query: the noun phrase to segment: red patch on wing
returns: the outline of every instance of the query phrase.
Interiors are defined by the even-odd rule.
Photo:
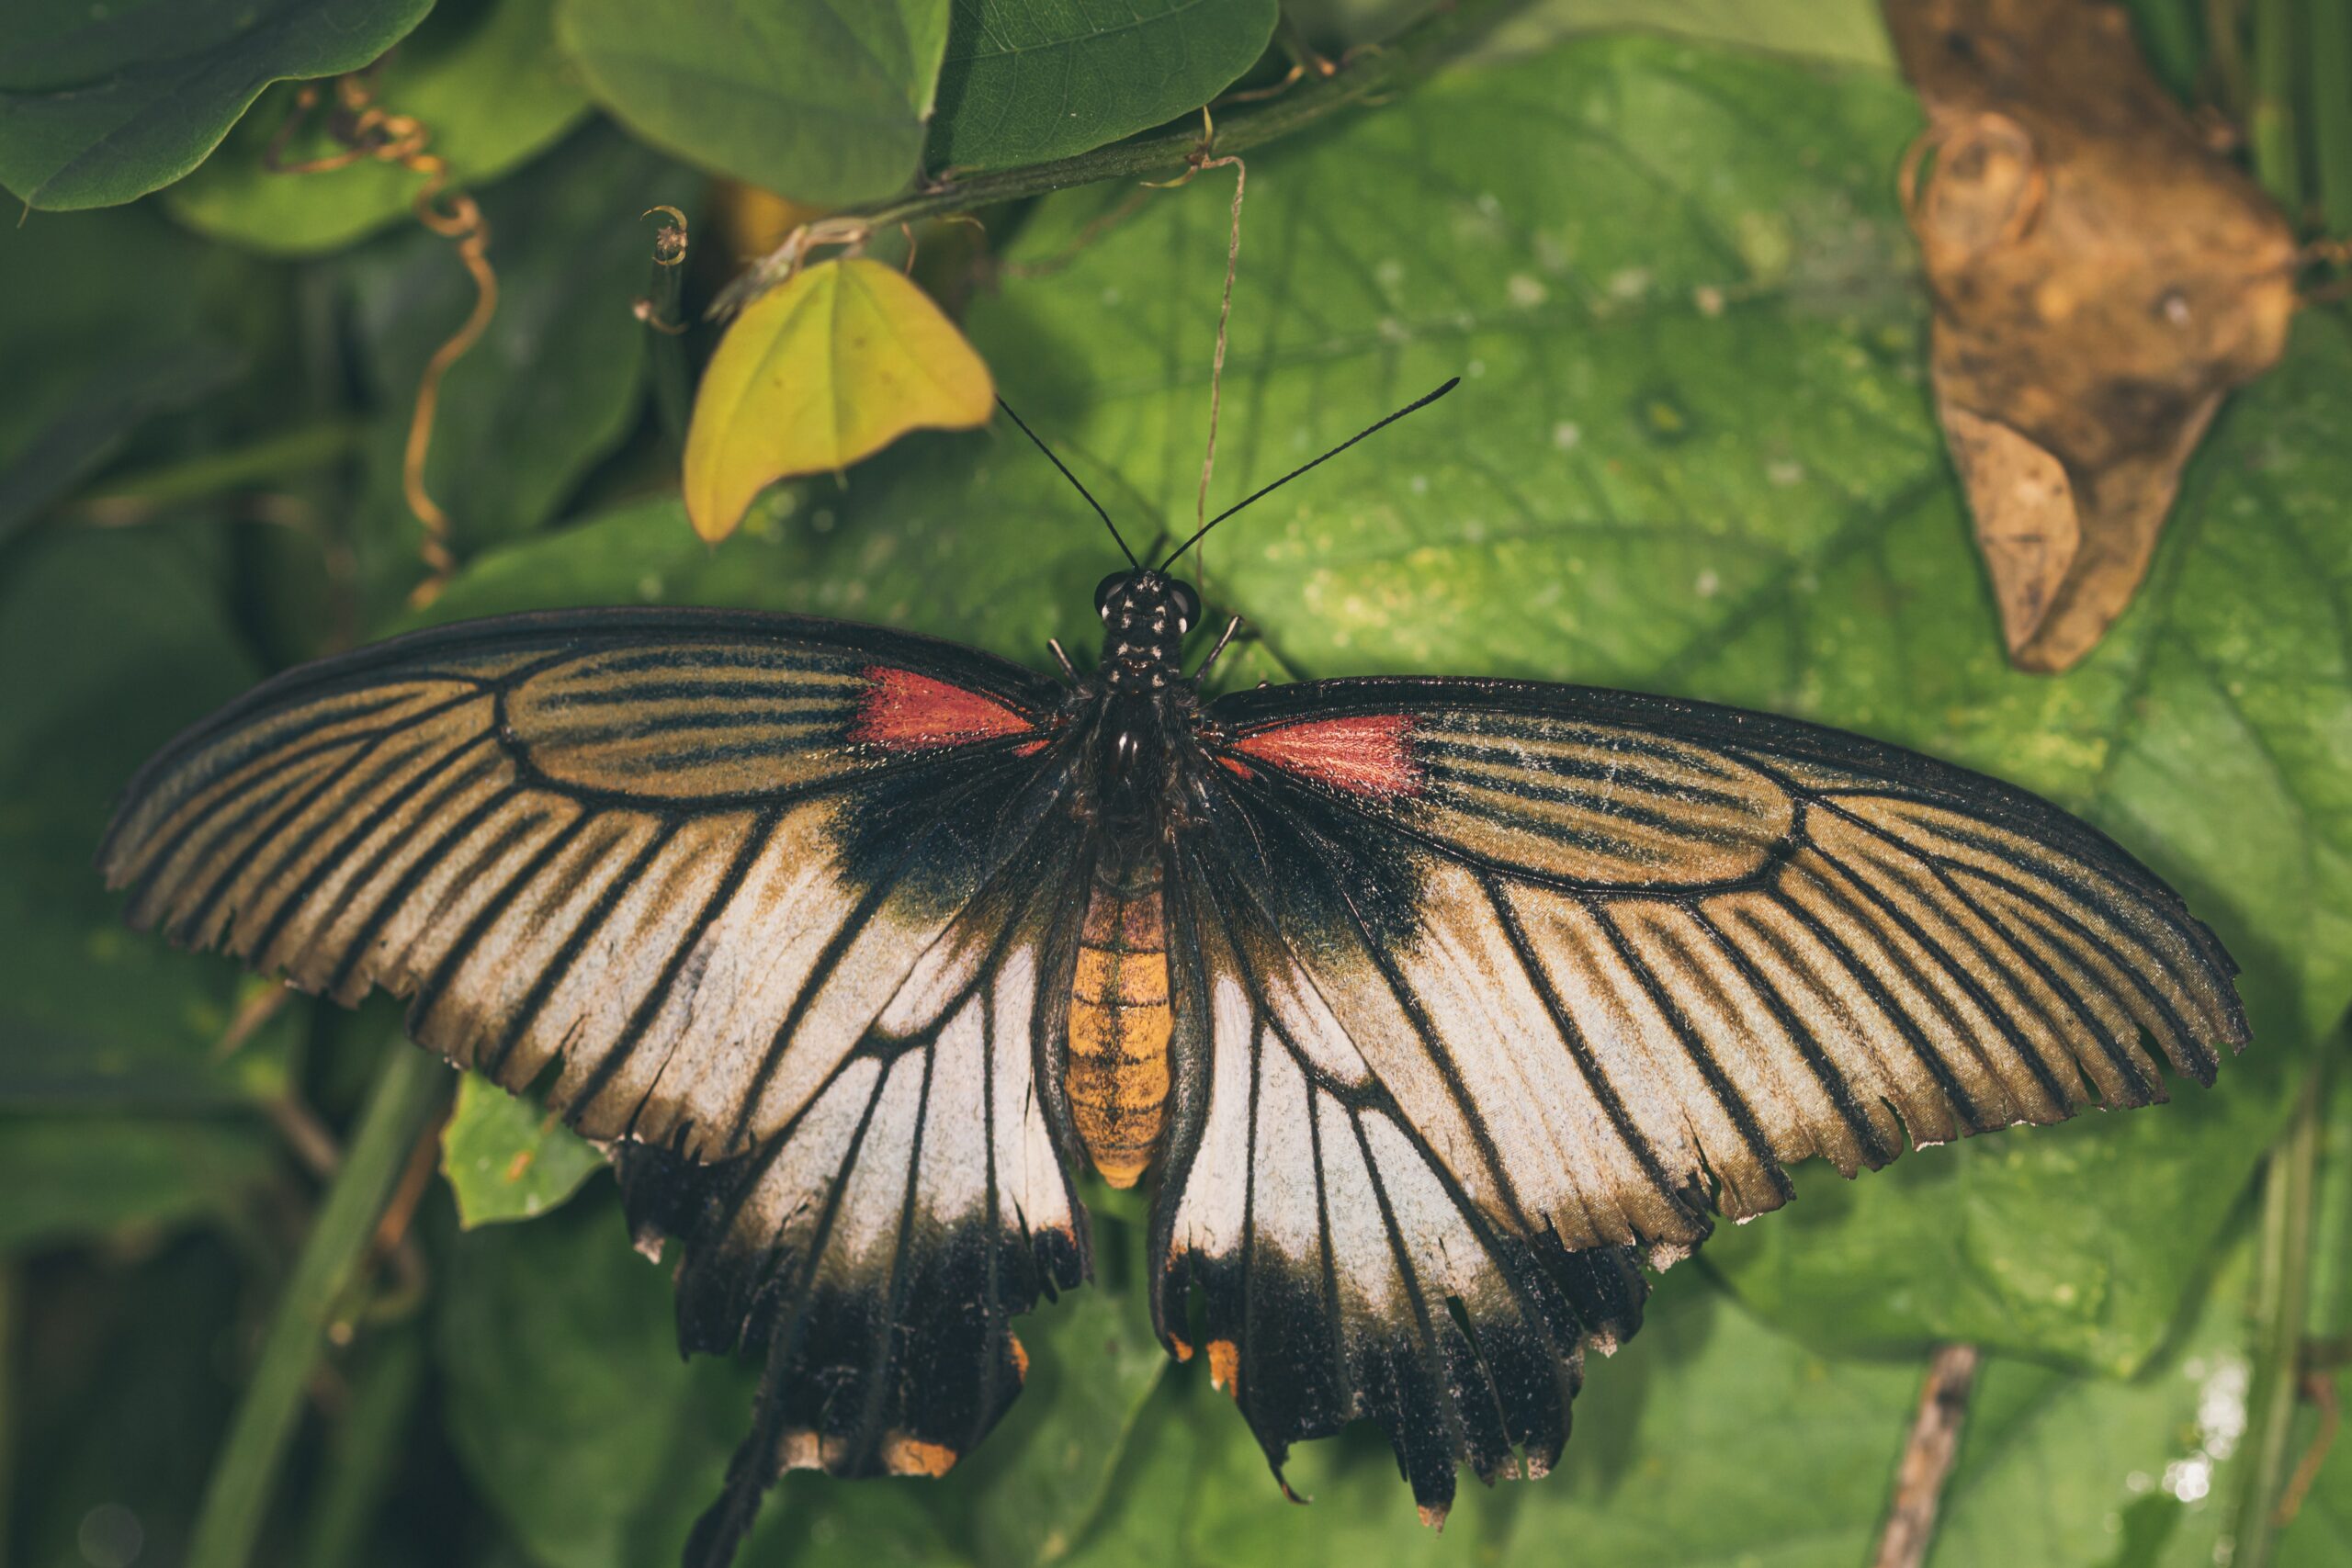
[[[949,747],[1035,731],[1034,723],[1001,703],[967,688],[895,667],[875,666],[865,671],[872,685],[849,735],[853,742],[876,744],[893,750],[919,750]]]
[[[1370,796],[1410,795],[1418,792],[1421,774],[1408,740],[1413,719],[1403,714],[1377,714],[1290,723],[1247,733],[1230,743],[1229,750],[1286,772],[1351,794]]]

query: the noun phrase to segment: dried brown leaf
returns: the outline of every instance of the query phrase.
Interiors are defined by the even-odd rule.
[[[1935,299],[1932,378],[1953,459],[1963,479],[2012,661],[2026,670],[2064,671],[2089,650],[2128,603],[2144,573],[2184,467],[2227,390],[2256,378],[2279,357],[2294,307],[2295,241],[2284,217],[2244,172],[2219,155],[2143,65],[2120,7],[2078,0],[1884,0],[1902,67],[1920,95],[1929,123],[1904,172],[1905,202]]]

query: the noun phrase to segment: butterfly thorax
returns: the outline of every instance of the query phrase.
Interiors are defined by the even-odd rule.
[[[1106,581],[1097,595],[1106,629],[1098,674],[1113,694],[1148,694],[1170,691],[1183,682],[1180,661],[1182,645],[1197,615],[1198,596],[1191,586],[1155,571],[1144,570]]]

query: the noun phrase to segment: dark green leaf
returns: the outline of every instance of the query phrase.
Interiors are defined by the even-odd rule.
[[[0,362],[8,366],[9,395],[0,401],[0,541],[30,522],[117,455],[153,417],[187,407],[218,389],[245,358],[224,334],[220,296],[238,292],[251,280],[211,262],[200,245],[146,211],[39,216],[0,237],[0,297],[20,303],[0,319]]]
[[[492,1227],[460,1236],[449,1257],[435,1333],[451,1438],[485,1500],[546,1568],[619,1568],[673,1560],[691,1518],[716,1495],[734,1439],[706,1404],[726,1404],[738,1392],[725,1362],[680,1360],[673,1327],[669,1271],[633,1253],[616,1201],[606,1192],[575,1202],[533,1225]],[[736,1399],[732,1417],[739,1432],[748,1427],[748,1400]]]
[[[949,0],[689,0],[651,7],[632,0],[560,0],[559,38],[596,98],[642,136],[708,169],[803,201],[831,207],[887,196],[907,185],[916,172],[948,29]]]
[[[939,1501],[955,1523],[949,1531],[984,1568],[1022,1568],[1057,1562],[1069,1553],[1103,1506],[1136,1419],[1170,1363],[1150,1330],[1148,1289],[1142,1269],[1147,1244],[1143,1228],[1096,1215],[1096,1279],[1092,1283],[1019,1322],[1018,1332],[1031,1357],[1030,1373],[1011,1413],[983,1446],[958,1466]]]
[[[126,1514],[141,1541],[141,1562],[184,1563],[195,1509],[218,1436],[235,1392],[219,1359],[244,1285],[233,1253],[220,1244],[194,1239],[102,1269],[75,1258],[60,1259],[46,1275],[20,1268],[4,1278],[49,1287],[24,1291],[11,1337],[7,1410],[11,1487],[10,1562],[49,1568],[88,1568],[92,1557],[81,1550],[95,1514],[119,1541]]]
[[[187,407],[235,376],[241,363],[235,352],[218,341],[198,340],[138,354],[98,366],[89,373],[80,392],[24,442],[21,455],[0,468],[0,542],[33,520],[117,455],[134,431],[156,414]]]
[[[229,1021],[237,977],[233,966],[137,936],[121,925],[119,898],[101,886],[91,862],[115,798],[145,757],[181,726],[249,683],[255,671],[214,604],[205,530],[135,536],[62,533],[28,541],[0,578],[0,671],[11,671],[12,689],[0,708],[0,1104],[184,1105],[283,1089],[284,1036],[217,1062],[209,1050]]]
[[[693,203],[702,179],[601,123],[481,197],[500,285],[497,310],[483,338],[445,375],[426,467],[427,491],[449,515],[460,555],[540,526],[590,468],[624,436],[639,407],[646,328],[630,312],[648,272],[651,229],[639,216],[655,202]],[[360,341],[379,413],[368,448],[362,571],[381,601],[401,597],[416,577],[420,527],[402,496],[401,468],[410,420],[425,362],[472,309],[474,285],[446,241],[421,231],[379,241],[347,263]]]
[[[605,1161],[597,1149],[569,1131],[534,1100],[511,1094],[478,1076],[468,1074],[461,1080],[453,1111],[441,1134],[441,1168],[452,1190],[462,1225],[469,1227],[536,1217],[565,1202]]]
[[[1916,1403],[1920,1369],[1909,1364],[1830,1360],[1782,1337],[1696,1279],[1664,1281],[1639,1335],[1613,1359],[1588,1359],[1588,1392],[1577,1401],[1576,1434],[1555,1476],[1525,1486],[1508,1544],[1512,1561],[1573,1552],[1625,1568],[1706,1564],[1865,1562],[1893,1483],[1894,1462]]]
[[[42,1118],[0,1114],[0,1190],[10,1195],[0,1210],[0,1256],[73,1240],[105,1236],[131,1227],[153,1228],[204,1218],[234,1215],[277,1168],[273,1137],[256,1122],[227,1118],[137,1118],[99,1114]]]
[[[1265,50],[1278,15],[1277,0],[956,0],[939,84],[937,117],[932,127],[928,153],[933,164],[972,168],[1005,167],[1079,153],[1203,107],[1246,71]]]
[[[376,105],[420,122],[428,137],[427,152],[447,161],[449,184],[464,188],[494,178],[548,147],[586,111],[589,100],[552,50],[553,0],[441,0],[435,10],[368,80]],[[266,94],[212,158],[164,198],[175,217],[210,235],[275,254],[307,254],[335,249],[411,214],[424,176],[372,157],[330,171],[289,175],[270,170],[265,158],[294,111],[292,88],[277,87]],[[334,150],[314,133],[323,115],[312,114],[310,138],[290,141],[286,157],[298,160]]]
[[[0,14],[0,184],[29,205],[57,209],[124,203],[186,175],[210,152],[264,87],[277,80],[330,75],[363,67],[406,34],[430,10],[432,0],[181,0],[136,6],[123,17],[72,0],[16,0]]]

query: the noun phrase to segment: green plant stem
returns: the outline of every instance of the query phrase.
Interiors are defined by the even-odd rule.
[[[287,431],[246,446],[164,465],[116,479],[82,498],[83,508],[103,513],[133,507],[149,510],[249,489],[324,466],[356,451],[366,427],[357,420],[333,420]]]
[[[2309,15],[2307,97],[2315,168],[2315,192],[2325,232],[2337,237],[2352,235],[2352,0],[2312,0]]]
[[[2165,85],[2186,101],[2197,95],[2199,72],[2204,54],[2197,0],[2134,0],[2128,7],[2137,23],[2136,33],[2150,65]]]
[[[2324,1102],[2320,1171],[2315,1191],[2311,1303],[2306,1325],[2305,1367],[2316,1365],[2321,1344],[2352,1335],[2352,1029],[2340,1029],[2325,1048],[2333,1062]]]
[[[2295,111],[2300,62],[2302,52],[2300,7],[2294,0],[2253,0],[2254,51],[2252,94],[2247,114],[2247,130],[2256,176],[2287,211],[2290,222],[2300,229],[2305,201]]]
[[[297,1562],[317,1565],[362,1561],[369,1532],[401,1458],[408,1427],[424,1379],[424,1336],[421,1325],[412,1322],[371,1340],[351,1380],[351,1402],[330,1443],[318,1495],[307,1523]]]
[[[2314,1203],[2326,1087],[2324,1071],[2307,1089],[2284,1135],[2271,1153],[2264,1178],[2254,1312],[2253,1385],[2249,1391],[2245,1467],[2234,1515],[2233,1568],[2267,1568],[2277,1541],[2275,1510],[2296,1461],[2290,1446],[2300,1398],[2305,1329],[2310,1303]]]
[[[2222,109],[2233,118],[2244,118],[2252,93],[2241,32],[2242,0],[2205,0],[2205,38],[2208,60]]]
[[[301,1412],[307,1383],[322,1352],[329,1319],[367,1258],[378,1220],[413,1147],[453,1077],[441,1063],[401,1041],[390,1046],[345,1158],[329,1189],[285,1291],[210,1475],[195,1529],[188,1568],[245,1568],[262,1529],[277,1470]]]
[[[1347,108],[1403,91],[1432,72],[1504,15],[1523,6],[1527,0],[1446,0],[1388,42],[1325,78],[1309,78],[1273,98],[1237,109],[1215,121],[1215,152],[1220,155],[1244,152],[1306,128]],[[945,180],[905,197],[837,215],[879,227],[954,214],[1106,180],[1168,175],[1182,168],[1202,144],[1198,128],[1188,126],[1050,162]]]
[[[16,1320],[18,1293],[18,1270],[15,1266],[0,1267],[0,1554],[5,1552],[9,1535],[13,1487],[15,1436],[18,1427],[17,1391],[11,1376],[17,1354]]]

